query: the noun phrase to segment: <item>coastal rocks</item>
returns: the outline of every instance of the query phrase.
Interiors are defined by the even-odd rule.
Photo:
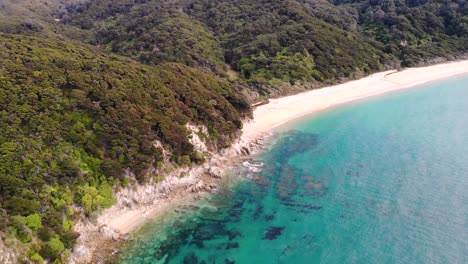
[[[99,233],[103,235],[108,238],[114,238],[115,234],[116,235],[114,230],[112,230],[109,226],[105,225],[102,225],[99,229]]]
[[[214,184],[206,184],[202,181],[200,180],[199,182],[191,187],[190,186],[190,190],[192,193],[205,192],[212,192],[216,190],[217,188],[218,187]]]
[[[76,232],[80,233],[77,243],[73,249],[72,254],[69,260],[70,264],[79,263],[97,263],[101,260],[106,259],[118,252],[118,250],[114,247],[116,243],[120,241],[126,241],[127,237],[119,232],[119,231],[106,224],[101,224],[99,225],[93,221],[85,220],[77,223],[75,227]]]
[[[114,241],[117,241],[126,240],[126,237],[116,230],[112,228],[107,225],[102,225],[99,229],[99,233],[103,235],[105,237]]]
[[[249,159],[245,161],[242,164],[243,167],[247,168],[248,172],[247,170],[246,176],[247,178],[256,180],[263,177],[262,176],[261,174],[265,166],[266,165],[262,162],[253,160],[254,159]]]
[[[119,210],[129,210],[127,209],[137,210],[142,207],[152,206],[163,200],[167,199],[168,194],[180,189],[186,189],[191,187],[198,183],[197,173],[192,172],[188,172],[188,169],[175,170],[171,175],[166,176],[162,182],[156,183],[152,181],[148,184],[143,186],[138,186],[138,188],[131,187],[125,188],[115,195],[117,199],[117,204],[112,208],[106,210],[101,214],[108,218],[110,214],[115,215],[111,212]],[[186,173],[186,177],[178,177],[182,173]]]
[[[4,264],[11,263],[17,263],[20,253],[18,250],[20,248],[16,248],[12,246],[8,247],[4,244],[3,238],[0,237],[0,263],[6,263]]]
[[[199,192],[205,189],[205,185],[203,181],[199,181],[199,182],[190,188],[191,192]]]
[[[252,139],[248,139],[244,141],[240,141],[232,145],[230,148],[221,150],[220,153],[223,156],[246,156],[251,155],[253,151],[261,148],[262,147],[262,143],[261,143],[264,138],[261,136],[256,137],[258,138]]]
[[[250,151],[249,148],[245,147],[241,147],[240,150],[241,155],[246,156],[250,155]]]
[[[207,174],[214,178],[221,179],[222,177],[222,170],[217,167],[210,167],[207,172]]]
[[[203,127],[190,126],[194,145],[197,149],[210,157],[208,161],[198,166],[186,167],[181,167],[168,172],[162,172],[157,169],[151,172],[160,174],[162,181],[157,182],[153,179],[145,185],[134,184],[120,190],[114,195],[117,201],[115,205],[101,212],[93,222],[85,220],[76,223],[74,230],[81,234],[71,257],[71,263],[90,263],[89,257],[96,263],[105,260],[105,255],[99,253],[108,249],[112,250],[113,241],[117,241],[125,238],[121,233],[128,232],[132,224],[127,222],[133,217],[138,216],[144,218],[167,205],[168,201],[177,199],[186,200],[193,200],[200,199],[200,194],[204,192],[213,192],[217,190],[216,180],[222,178],[226,167],[236,164],[236,156],[252,154],[253,150],[261,148],[262,137],[252,138],[247,138],[234,144],[230,148],[222,150],[217,153],[204,153],[210,147],[202,144],[204,140],[204,135],[208,135]],[[203,236],[226,236],[230,239],[242,235],[230,232],[220,225],[205,227],[203,234],[197,234]],[[174,253],[173,247],[181,241],[168,241],[158,250],[157,259],[168,258]],[[225,219],[227,215],[212,212],[203,216],[217,222]],[[166,157],[171,154],[166,152],[159,142],[155,142],[155,147],[162,148],[163,153]],[[134,179],[133,173],[127,169],[126,174],[128,178]]]
[[[90,249],[83,245],[77,245],[73,250],[73,254],[75,258],[80,259],[80,262],[87,263],[91,262],[92,258],[92,254]]]
[[[242,163],[243,166],[249,169],[249,171],[256,173],[260,173],[263,169],[265,165],[263,162],[252,160],[254,159],[248,159]]]

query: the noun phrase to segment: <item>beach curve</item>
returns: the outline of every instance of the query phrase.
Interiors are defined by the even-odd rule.
[[[251,145],[258,146],[258,142],[271,132],[275,127],[300,117],[318,112],[343,103],[402,89],[413,87],[421,84],[468,73],[468,60],[465,60],[417,68],[411,68],[400,71],[392,70],[373,74],[364,78],[336,85],[321,88],[294,95],[269,100],[267,104],[260,104],[254,108],[253,119],[244,123],[241,137],[237,143],[227,150],[222,151],[220,155],[215,155],[211,161],[207,162],[210,167],[212,163],[225,164],[239,153],[243,153],[245,148],[251,149]],[[193,192],[189,191],[196,184],[200,182],[201,177],[206,171],[206,167],[200,166],[190,170],[188,178],[183,179],[181,183],[167,183],[167,193],[161,196],[159,186],[142,186],[132,193],[142,192],[145,200],[154,199],[151,203],[143,203],[131,209],[121,205],[119,201],[117,205],[102,212],[93,224],[87,223],[78,223],[78,231],[84,235],[80,239],[81,244],[87,245],[88,249],[92,251],[94,246],[100,242],[96,240],[96,234],[102,233],[103,228],[111,230],[110,235],[114,241],[116,231],[118,236],[125,235],[134,231],[150,220],[172,208],[174,204],[191,199],[186,195]],[[74,255],[72,263],[82,263],[83,258]],[[169,177],[168,179],[179,181],[176,177]],[[117,199],[122,196],[118,192]],[[171,197],[166,197],[169,193]]]
[[[464,74],[468,74],[468,60],[464,60],[422,67],[405,69],[401,71],[391,70],[373,74],[364,78],[336,85],[313,90],[298,94],[275,99],[270,99],[268,104],[264,104],[256,107],[253,114],[254,118],[249,122],[244,123],[243,132],[242,136],[244,141],[257,137],[270,131],[274,128],[291,120],[326,109],[332,106],[377,95],[388,92],[413,87],[425,83]]]

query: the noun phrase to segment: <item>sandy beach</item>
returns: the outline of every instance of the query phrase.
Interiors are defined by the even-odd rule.
[[[468,60],[464,61],[454,62],[419,68],[412,68],[401,71],[393,70],[374,74],[370,76],[357,80],[333,86],[327,87],[277,99],[271,99],[269,104],[258,106],[254,111],[254,119],[250,122],[244,123],[243,134],[240,141],[244,144],[267,133],[277,126],[293,119],[322,110],[335,105],[346,102],[380,94],[391,91],[413,87],[420,84],[466,73],[468,75]],[[154,215],[155,211],[161,210],[168,207],[160,204],[152,208],[147,208],[136,210],[131,210],[119,213],[117,217],[109,217],[106,222],[110,227],[115,229],[122,233],[128,233],[138,227]]]
[[[95,237],[108,233],[103,238],[114,240],[121,235],[127,234],[135,230],[149,220],[184,201],[188,201],[199,193],[192,188],[199,186],[202,192],[206,191],[206,186],[216,185],[216,180],[206,176],[206,172],[214,167],[226,169],[226,164],[232,163],[235,157],[247,153],[258,147],[258,140],[269,134],[274,127],[296,118],[313,113],[346,102],[397,90],[416,86],[420,84],[464,74],[468,74],[468,60],[417,68],[411,68],[400,71],[393,70],[374,74],[361,79],[349,82],[276,99],[271,99],[269,103],[255,108],[253,121],[244,123],[243,134],[238,143],[226,150],[220,155],[216,154],[210,161],[201,166],[187,171],[189,177],[181,178],[175,175],[180,171],[174,172],[172,176],[167,176],[164,181],[156,185],[141,186],[136,189],[129,189],[117,194],[117,204],[101,213],[93,224],[89,223],[79,223],[75,229],[82,234],[79,243],[86,246],[86,251],[82,247],[79,251],[88,252],[87,256],[96,249],[97,244],[103,243]],[[77,256],[73,263],[79,263],[85,258]],[[130,208],[128,205],[129,201],[133,204]]]
[[[244,124],[243,133],[243,140],[247,140],[268,132],[273,128],[279,125],[296,118],[322,110],[335,105],[376,95],[391,91],[413,87],[425,83],[463,74],[468,74],[468,60],[453,62],[418,68],[411,68],[400,71],[393,70],[384,72],[377,73],[361,79],[333,86],[327,87],[277,99],[271,99],[268,104],[259,106],[254,110],[254,120]]]

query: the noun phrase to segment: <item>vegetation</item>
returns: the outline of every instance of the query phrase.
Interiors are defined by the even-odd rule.
[[[187,15],[178,10],[178,5],[170,1],[144,1],[122,0],[117,1],[106,0],[100,1],[86,2],[67,6],[67,11],[62,14],[63,22],[77,26],[82,29],[91,31],[95,38],[89,41],[94,44],[102,45],[109,51],[133,57],[147,64],[157,64],[165,62],[177,62],[192,66],[202,66],[219,73],[224,69],[223,51],[212,33],[204,24],[192,19]]]
[[[220,1],[196,1],[185,10],[204,22],[214,30],[220,38],[225,51],[226,60],[248,80],[258,82],[270,81],[275,79],[294,83],[298,81],[308,82],[313,81],[338,80],[342,78],[351,78],[382,69],[391,60],[384,53],[373,47],[371,42],[353,32],[347,32],[334,25],[323,21],[308,13],[302,4],[296,1],[279,1],[224,0]]]
[[[78,26],[91,32],[94,37],[91,43],[106,46],[109,50],[134,57],[145,63],[156,64],[169,61],[210,68],[215,72],[222,75],[223,63],[227,63],[240,73],[244,80],[261,85],[276,85],[282,82],[290,83],[329,82],[357,77],[389,67],[418,65],[441,57],[450,59],[468,52],[468,22],[466,1],[408,1],[398,0],[384,1],[342,0],[328,1],[294,0],[271,1],[265,0],[224,0],[172,1],[144,1],[122,0],[117,4],[108,0],[69,5],[68,12],[61,15],[66,23]]]
[[[37,253],[43,258],[52,260],[59,259],[65,249],[71,247],[78,235],[73,230],[73,222],[76,216],[74,205],[79,205],[87,215],[113,204],[112,186],[124,180],[124,170],[128,168],[135,173],[138,180],[145,181],[145,169],[163,162],[162,150],[153,146],[158,139],[171,154],[172,163],[182,165],[200,160],[190,143],[185,125],[190,122],[207,126],[212,132],[212,144],[221,147],[229,145],[241,127],[241,118],[249,114],[249,104],[237,94],[235,87],[215,76],[178,64],[165,64],[158,67],[143,66],[133,61],[115,56],[107,56],[96,51],[74,46],[57,40],[51,41],[30,37],[2,34],[0,38],[1,53],[0,58],[0,125],[0,206],[8,216],[2,224],[8,227],[9,233],[32,247],[31,256]]]
[[[365,34],[384,44],[384,51],[399,58],[404,66],[412,66],[439,57],[447,57],[452,58],[459,54],[468,53],[468,1],[446,0],[441,1],[431,0],[367,0],[363,1],[343,0],[334,0],[333,3],[357,10],[357,21]]]
[[[168,163],[177,166],[203,162],[204,158],[190,143],[187,123],[207,126],[210,135],[207,139],[213,149],[227,147],[239,133],[242,118],[251,115],[249,103],[242,95],[259,93],[264,97],[279,87],[307,86],[312,87],[361,76],[390,67],[409,66],[445,59],[453,59],[468,53],[468,2],[456,0],[220,0],[41,0],[5,0],[0,5],[0,190],[0,239],[15,238],[24,245],[24,258],[41,264],[44,260],[64,262],[79,234],[73,231],[74,223],[81,217],[92,217],[93,213],[114,204],[113,191],[116,187],[128,185],[129,179],[124,171],[131,171],[139,182],[146,182],[149,168],[158,168]],[[159,141],[170,156],[165,157]]]

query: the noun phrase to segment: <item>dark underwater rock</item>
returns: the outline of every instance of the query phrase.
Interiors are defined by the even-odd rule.
[[[193,235],[194,239],[203,240],[210,240],[227,235],[228,235],[228,233],[223,224],[217,223],[211,223],[203,225],[202,225],[197,229]]]
[[[312,198],[318,199],[326,195],[328,188],[324,186],[324,185],[321,180],[315,177],[309,175],[304,177],[304,183],[302,187],[303,187],[304,191],[304,195],[314,197]]]
[[[225,264],[235,264],[235,261],[229,259],[225,259]]]
[[[293,207],[306,208],[304,209],[318,210],[322,209],[322,206],[321,206],[310,204],[293,203],[291,202],[283,202],[282,204],[286,206]]]
[[[186,264],[198,264],[198,258],[194,252],[192,252],[190,253],[184,257],[183,263]]]
[[[290,199],[295,193],[298,187],[298,185],[295,178],[296,174],[295,169],[293,166],[288,165],[284,165],[281,170],[276,188],[278,194],[281,199],[284,200]]]
[[[277,239],[277,237],[281,235],[285,227],[277,227],[273,226],[266,229],[268,230],[265,231],[263,239],[266,240],[273,240]]]
[[[195,239],[190,242],[190,243],[194,245],[198,248],[200,249],[205,248],[205,246],[202,240]]]
[[[272,221],[275,217],[275,215],[273,214],[269,214],[265,215],[265,220],[268,221]]]
[[[226,250],[239,248],[240,246],[238,242],[230,242],[228,243],[227,243],[225,248]]]
[[[228,231],[228,234],[229,240],[232,240],[236,238],[237,237],[243,237],[242,233],[236,230],[232,231]]]
[[[256,220],[258,219],[263,212],[264,207],[262,205],[258,205],[256,208],[256,209],[253,215],[253,219]]]

